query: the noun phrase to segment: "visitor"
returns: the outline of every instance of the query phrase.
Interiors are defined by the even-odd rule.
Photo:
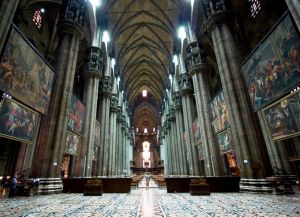
[[[17,185],[17,180],[15,176],[11,176],[10,181],[10,186],[9,197],[14,197],[16,195]]]
[[[37,176],[35,176],[33,182],[33,195],[38,195],[39,194],[39,190],[40,180]]]
[[[146,190],[150,189],[149,188],[150,176],[147,172],[145,175],[146,185]]]
[[[2,196],[5,196],[7,184],[7,176],[3,176],[2,180],[1,181],[1,191],[0,191]]]

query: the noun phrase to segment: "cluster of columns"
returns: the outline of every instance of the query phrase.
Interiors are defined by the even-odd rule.
[[[130,175],[130,161],[133,157],[132,146],[132,140],[130,124],[128,113],[126,106],[121,93],[118,94],[117,79],[112,76],[112,69],[110,63],[111,59],[107,56],[107,64],[103,63],[103,53],[98,46],[93,46],[87,49],[87,56],[83,73],[85,81],[84,88],[84,103],[86,107],[86,113],[84,123],[83,146],[83,155],[80,164],[80,171],[76,171],[77,176],[92,176],[93,154],[93,149],[95,145],[95,125],[97,117],[101,124],[101,140],[98,151],[96,176]],[[84,25],[86,17],[86,1],[82,0],[67,0],[63,2],[58,27],[59,36],[58,53],[55,66],[56,72],[55,79],[55,85],[51,97],[51,102],[48,115],[42,117],[40,129],[33,163],[32,167],[32,171],[43,179],[47,179],[52,186],[60,182],[61,165],[65,148],[68,116],[70,112],[70,106],[73,93],[73,86],[78,57],[79,46],[84,34]],[[8,34],[12,21],[14,15],[19,4],[19,0],[5,0],[0,2],[0,50],[2,50]],[[61,188],[61,184],[58,185],[57,189]]]
[[[162,122],[163,126],[161,134],[163,154],[161,157],[165,163],[165,175],[223,175],[220,151],[210,121],[208,107],[208,103],[211,99],[209,92],[207,78],[208,70],[206,59],[202,57],[197,40],[188,23],[187,28],[188,34],[187,57],[186,61],[187,65],[187,71],[183,62],[181,53],[179,57],[179,76],[173,79],[174,92],[168,97],[163,108]],[[204,7],[205,11],[206,20],[204,24],[203,33],[207,34],[211,39],[217,62],[218,69],[220,76],[226,104],[228,108],[234,147],[240,172],[242,178],[257,179],[265,177],[268,164],[265,151],[262,145],[262,138],[260,133],[254,129],[258,129],[258,123],[255,118],[248,100],[247,99],[247,91],[243,85],[241,76],[240,59],[233,35],[230,28],[233,23],[233,18],[231,13],[222,0],[216,1],[208,1]],[[273,142],[266,128],[266,123],[261,112],[258,112],[259,119],[262,129],[267,148],[268,155],[272,158],[271,163],[273,167],[287,169],[287,162],[282,162],[282,153],[277,149],[283,146]],[[194,94],[201,137],[201,144],[198,157],[194,142],[192,126],[192,92]],[[300,5],[299,1],[287,0],[287,4],[296,23],[299,29]],[[199,158],[204,159],[204,174],[199,174]]]

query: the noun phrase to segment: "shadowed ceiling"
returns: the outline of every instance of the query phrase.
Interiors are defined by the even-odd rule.
[[[169,76],[172,66],[172,62],[174,45],[178,39],[176,33],[178,26],[180,11],[180,0],[109,0],[102,6],[105,6],[104,10],[107,28],[111,36],[111,50],[115,57],[116,61],[116,68],[121,80],[121,89],[124,89],[124,94],[128,101],[129,108],[132,115],[133,126],[142,128],[147,127],[149,128],[156,127],[160,124],[160,116],[159,112],[165,95],[165,90],[170,86]],[[144,89],[148,91],[148,98],[142,98],[142,92]]]

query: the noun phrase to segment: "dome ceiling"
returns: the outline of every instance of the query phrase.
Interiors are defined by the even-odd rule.
[[[117,72],[120,76],[121,80],[121,86],[128,101],[129,108],[133,115],[132,119],[134,127],[156,127],[160,122],[160,117],[159,112],[165,95],[165,91],[169,86],[169,76],[172,65],[171,65],[173,56],[174,46],[177,40],[176,33],[178,26],[180,10],[180,2],[176,0],[110,0],[105,2],[104,12],[108,30],[111,36],[111,50],[115,55]],[[144,89],[148,91],[148,97],[142,98],[142,92]]]

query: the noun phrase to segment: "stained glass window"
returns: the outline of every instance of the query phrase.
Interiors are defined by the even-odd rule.
[[[248,0],[250,5],[250,6],[251,15],[254,19],[258,13],[261,9],[261,5],[259,0]]]
[[[36,25],[38,29],[40,29],[42,25],[42,19],[41,10],[36,10],[33,15],[33,23]]]

